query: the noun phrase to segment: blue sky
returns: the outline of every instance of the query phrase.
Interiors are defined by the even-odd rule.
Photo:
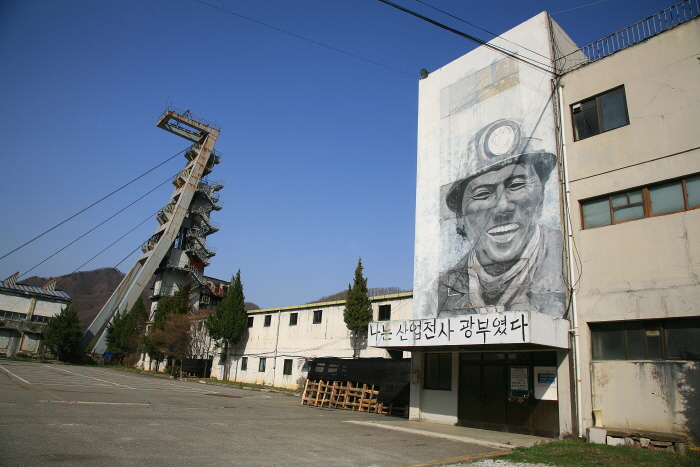
[[[122,0],[118,2],[65,0],[5,0],[0,3],[0,194],[3,200],[0,257],[186,148],[188,142],[154,126],[168,103],[223,127],[216,146],[223,158],[209,178],[227,182],[220,194],[224,209],[211,215],[222,229],[207,239],[218,250],[205,274],[226,280],[240,268],[246,297],[264,308],[301,304],[346,289],[361,255],[370,287],[399,287],[412,290],[415,192],[417,96],[419,70],[435,70],[475,48],[475,44],[375,0],[269,0],[263,1],[197,0]],[[542,11],[548,11],[579,46],[596,41],[674,4],[663,0],[608,0],[587,6],[591,1],[427,0],[429,4],[499,35]],[[156,231],[155,212],[168,202],[174,186],[168,183],[24,276],[52,277],[70,273],[144,220],[136,230],[80,269],[87,270],[116,266],[126,273],[139,255],[131,252]],[[103,202],[0,261],[0,280],[19,270],[21,275],[78,237],[168,179],[184,166],[185,158],[177,157]],[[394,0],[401,5],[480,38],[490,40],[489,34],[442,14],[415,0]],[[225,12],[212,5],[369,60],[362,60]]]

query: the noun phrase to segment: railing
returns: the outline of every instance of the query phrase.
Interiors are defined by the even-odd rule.
[[[210,266],[210,261],[209,257],[214,255],[207,255],[207,253],[202,247],[198,246],[191,246],[189,245],[186,247],[186,251],[191,254],[195,254],[198,258],[201,263],[205,266]]]
[[[141,248],[144,253],[148,251],[153,249],[160,239],[163,233],[164,232],[158,232],[152,236],[145,242],[142,244]]]
[[[198,190],[207,196],[215,207],[212,209],[216,209],[216,206],[219,201],[219,195],[216,191],[224,186],[219,182],[214,182],[220,185],[215,184],[211,185],[205,182],[200,182],[198,185]]]
[[[209,188],[205,188],[213,191],[217,191],[221,189],[225,186],[225,181],[221,180],[215,181],[211,181],[207,179],[209,178],[203,178],[199,183],[205,185]]]
[[[584,53],[589,62],[577,63],[567,68],[565,72],[570,71],[586,63],[596,61],[625,48],[646,40],[662,32],[698,16],[700,9],[700,0],[685,0],[650,17],[602,39],[581,48],[580,51]]]
[[[200,143],[195,143],[186,151],[185,156],[190,161],[196,158],[200,151],[202,147]]]
[[[178,173],[174,178],[172,182],[175,186],[179,188],[183,186],[186,182],[187,179],[190,175],[192,171],[193,167],[189,166]]]
[[[165,286],[161,285],[161,286],[152,288],[149,294],[149,298],[161,296],[171,296],[175,294],[179,290],[178,286]]]
[[[191,119],[215,129],[220,130],[222,128],[218,125],[203,119],[195,116],[191,114],[190,110],[183,111],[173,106],[168,106],[165,110],[160,116],[157,121],[158,123],[162,119],[164,115],[171,111],[172,111],[187,118]]]
[[[197,269],[196,267],[191,265],[187,263],[182,264],[177,261],[170,260],[167,264],[167,267],[180,270],[186,271],[198,282],[198,286],[203,283],[203,276],[202,272]]]
[[[209,213],[213,208],[212,206],[204,205],[197,205],[199,206],[194,206],[190,209],[192,213],[200,216],[203,221],[205,225],[206,229],[202,227],[195,227],[190,230],[197,231],[203,231],[202,235],[206,235],[220,230],[220,224],[212,221],[210,218]]]
[[[196,236],[194,242],[189,243],[186,247],[186,251],[195,251],[200,248],[204,249],[208,256],[213,256],[216,254],[217,248],[209,245],[204,238],[200,236]]]

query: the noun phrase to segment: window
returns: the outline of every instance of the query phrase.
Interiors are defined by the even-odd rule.
[[[8,311],[4,311],[0,310],[0,318],[4,318],[18,320],[26,320],[27,314],[25,313],[21,313]]]
[[[265,372],[266,366],[266,358],[260,358],[259,360],[259,364],[258,371],[261,372]]]
[[[315,310],[313,313],[313,324],[320,324],[322,321],[322,310]]]
[[[253,327],[254,319],[254,317],[253,316],[249,316],[248,318],[247,316],[247,321],[246,325],[248,329],[249,328]]]
[[[593,323],[589,325],[591,330],[593,359],[600,360],[631,360],[700,359],[700,319],[653,320],[601,323]]]
[[[264,327],[270,327],[271,323],[271,315],[265,315],[264,322]]]
[[[452,353],[425,353],[425,376],[424,389],[445,390],[451,390],[452,370]]]
[[[693,175],[685,178],[592,199],[581,202],[583,228],[587,229],[624,222],[632,220],[694,209],[700,207],[700,175]]]
[[[577,141],[629,124],[624,87],[622,86],[572,105],[572,112],[574,131],[574,139]]]
[[[297,325],[298,317],[298,313],[290,313],[289,320],[289,326],[295,326]]]
[[[32,322],[47,323],[50,319],[50,317],[44,316],[32,315],[31,320]]]
[[[248,357],[242,357],[241,362],[241,368],[240,366],[241,371],[247,371],[248,363]]]
[[[378,315],[378,321],[386,321],[390,320],[391,310],[391,305],[381,305],[379,306]]]
[[[283,375],[290,375],[292,374],[292,370],[293,360],[291,359],[285,359],[284,362],[283,371]]]

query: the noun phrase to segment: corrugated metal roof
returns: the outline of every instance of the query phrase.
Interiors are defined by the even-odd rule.
[[[9,284],[4,282],[0,282],[0,289],[5,289],[34,294],[50,296],[58,298],[67,300],[71,300],[71,297],[65,292],[61,290],[50,290],[40,286],[35,286],[16,284]]]

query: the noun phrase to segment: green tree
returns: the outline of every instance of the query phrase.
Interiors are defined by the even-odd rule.
[[[368,326],[372,319],[373,314],[370,300],[368,296],[367,279],[363,277],[362,273],[363,269],[361,258],[359,258],[354,277],[353,285],[348,287],[348,293],[343,314],[344,321],[347,327],[353,333],[353,358],[358,358],[359,337],[367,331]]]
[[[178,361],[188,356],[190,352],[191,342],[191,335],[190,331],[191,323],[189,314],[171,314],[164,323],[162,328],[154,328],[149,335],[150,340],[156,348],[156,352],[163,357],[172,357],[173,361],[171,374],[173,374]]]
[[[188,290],[184,288],[179,288],[174,295],[163,297],[158,301],[158,305],[153,318],[153,325],[157,328],[162,329],[169,316],[181,314],[186,314],[190,311],[189,298],[189,294]]]
[[[247,316],[245,309],[245,298],[244,296],[240,270],[237,273],[232,279],[226,297],[217,305],[216,311],[208,316],[205,322],[206,329],[212,339],[218,343],[223,348],[224,362],[224,379],[228,379],[230,370],[229,353],[231,348],[237,344],[245,332],[246,328]]]
[[[158,302],[149,333],[142,338],[143,349],[152,361],[159,363],[172,353],[168,348],[168,343],[173,341],[166,331],[166,327],[170,332],[177,328],[178,332],[182,327],[175,327],[167,325],[173,316],[187,315],[190,309],[189,302],[189,294],[187,289],[183,288],[177,291],[174,295],[161,298]]]
[[[117,313],[108,326],[106,332],[106,336],[107,348],[114,353],[118,361],[122,362],[125,357],[131,354],[137,353],[142,343],[142,335],[144,334],[147,321],[148,313],[141,297],[140,295],[128,313]]]
[[[65,360],[69,358],[71,354],[79,349],[80,342],[83,334],[81,330],[76,308],[72,305],[68,305],[67,307],[63,308],[59,314],[51,318],[48,323],[44,332],[44,345],[60,360]]]

